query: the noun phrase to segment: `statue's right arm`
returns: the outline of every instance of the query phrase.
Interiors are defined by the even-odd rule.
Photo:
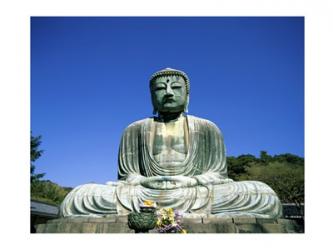
[[[118,160],[118,179],[128,182],[129,184],[136,185],[140,183],[140,180],[145,177],[141,175],[139,165],[139,159],[140,133],[143,122],[139,121],[131,124],[125,130],[122,137],[119,149]]]
[[[143,183],[146,178],[147,180],[147,177],[137,174],[130,174],[126,180],[130,185],[141,185],[142,181]]]

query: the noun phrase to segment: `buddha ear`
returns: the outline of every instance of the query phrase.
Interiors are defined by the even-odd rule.
[[[153,108],[153,115],[157,114],[157,109],[156,104],[154,98],[152,94],[152,91],[151,93],[151,101]]]
[[[188,94],[185,106],[185,108],[184,112],[188,113],[189,97],[189,96]]]

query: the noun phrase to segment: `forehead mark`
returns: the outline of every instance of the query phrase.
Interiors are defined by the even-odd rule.
[[[159,76],[161,77],[157,77],[152,83],[156,83],[154,84],[161,83],[167,83],[171,82],[172,83],[174,82],[185,83],[185,80],[180,76]]]

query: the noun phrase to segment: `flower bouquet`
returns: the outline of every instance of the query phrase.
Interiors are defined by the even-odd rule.
[[[187,233],[187,231],[180,226],[182,216],[180,212],[178,210],[174,210],[171,208],[161,208],[156,212],[157,216],[157,221],[156,226],[159,233]]]

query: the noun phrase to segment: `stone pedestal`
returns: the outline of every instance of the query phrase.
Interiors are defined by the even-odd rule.
[[[258,219],[250,217],[221,218],[213,216],[198,218],[184,218],[182,225],[189,233],[302,233],[303,229],[293,220],[279,219],[275,220],[267,219]],[[134,231],[128,227],[128,223],[127,216],[115,216],[117,215],[105,218],[90,218],[82,217],[57,219],[48,221],[47,223],[38,225],[37,229],[37,233],[134,233]],[[149,233],[157,233],[156,229],[149,231]]]

